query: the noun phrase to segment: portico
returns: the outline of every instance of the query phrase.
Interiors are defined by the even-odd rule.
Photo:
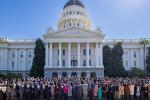
[[[53,74],[53,73],[58,72],[58,76],[60,76],[61,77],[63,72],[66,72],[67,74],[67,76],[71,76],[72,71],[73,72],[77,72],[77,76],[81,76],[82,71],[83,72],[87,72],[87,71],[89,72],[85,74],[88,76],[90,76],[90,73],[94,71],[94,72],[100,69],[103,70],[102,51],[102,44],[98,42],[62,42],[47,42],[46,45],[46,54],[45,56],[46,60],[45,65],[46,63],[45,69],[48,70],[52,70],[50,71],[52,72],[48,73],[51,77]],[[102,75],[99,76],[103,76],[103,74],[104,73],[101,73]],[[57,64],[55,63],[56,61],[57,59]],[[59,69],[60,71],[57,70]],[[55,54],[56,53],[58,54]]]

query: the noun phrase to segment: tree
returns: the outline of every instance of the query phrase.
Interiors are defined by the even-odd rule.
[[[113,73],[112,72],[112,52],[111,48],[107,45],[103,47],[103,62],[105,70],[104,69],[105,76],[107,76],[111,77]]]
[[[126,72],[123,66],[123,61],[122,57],[124,52],[123,53],[122,43],[118,42],[120,43],[117,43],[115,46],[114,44],[114,48],[112,50],[112,66],[113,76],[116,77],[121,77],[125,76]]]
[[[150,72],[150,53],[147,57],[146,62],[146,67],[149,74]]]
[[[143,50],[144,48],[143,52],[144,56],[144,72],[145,76],[147,72],[146,71],[147,67],[146,69],[146,59],[145,58],[146,58],[145,54],[146,50],[146,44],[147,46],[150,42],[144,38],[145,39],[141,39],[140,44],[143,45]]]
[[[30,76],[35,77],[44,77],[44,72],[45,58],[45,50],[44,45],[41,39],[37,39],[35,42],[34,55],[32,66],[30,72]]]

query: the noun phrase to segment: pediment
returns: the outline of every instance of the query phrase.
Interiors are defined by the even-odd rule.
[[[98,38],[104,38],[104,34],[103,33],[99,33],[95,31],[88,30],[74,27],[71,28],[59,31],[56,31],[52,33],[48,33],[44,35],[44,38],[95,38],[93,37]]]

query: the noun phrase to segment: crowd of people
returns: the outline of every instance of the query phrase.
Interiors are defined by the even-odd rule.
[[[6,80],[0,79],[0,100],[150,100],[150,80],[149,78],[145,79],[141,79],[117,78],[81,78],[73,77],[69,78],[65,77],[60,79],[56,78],[47,79],[41,78],[34,78],[18,79]]]

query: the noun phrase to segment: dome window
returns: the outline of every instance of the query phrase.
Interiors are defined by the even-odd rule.
[[[79,15],[79,11],[77,11],[77,15]]]
[[[77,23],[77,26],[79,26],[79,23]]]
[[[70,12],[70,16],[72,14],[71,10]]]
[[[71,22],[70,25],[71,27]]]

